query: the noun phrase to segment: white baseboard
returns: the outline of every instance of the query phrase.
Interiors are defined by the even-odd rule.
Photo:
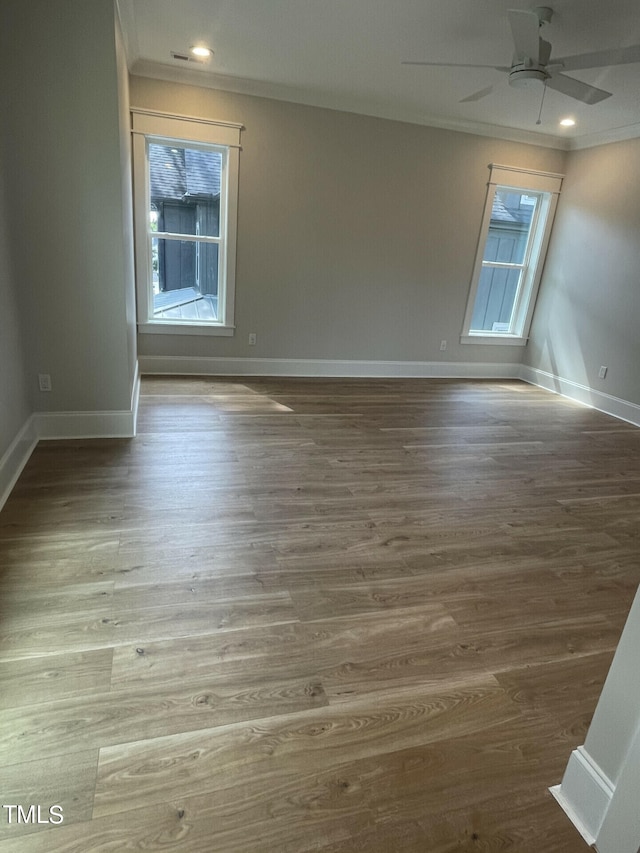
[[[593,846],[598,836],[599,831],[612,799],[615,790],[612,783],[584,748],[581,746],[572,752],[561,784],[550,789],[550,791],[584,839],[589,845]]]
[[[508,363],[481,363],[355,360],[259,358],[139,356],[140,369],[143,374],[189,375],[313,377],[368,378],[448,378],[470,379],[474,378],[503,379],[519,378],[520,365]]]
[[[9,447],[0,459],[0,510],[3,507],[24,467],[28,461],[38,441],[35,421],[32,414],[27,420],[14,439]]]
[[[99,411],[90,412],[34,413],[34,418],[39,439],[46,440],[61,439],[120,438],[131,437],[135,435],[134,414],[130,411]]]
[[[636,426],[640,426],[640,405],[609,395],[589,387],[538,369],[523,365],[521,365],[519,377],[524,381],[588,406],[617,418],[628,422]]]
[[[140,390],[140,378],[139,367],[137,364],[131,395],[131,408],[127,410],[79,412],[38,412],[33,414],[38,438],[43,440],[64,439],[119,438],[135,437],[136,432],[137,418]]]

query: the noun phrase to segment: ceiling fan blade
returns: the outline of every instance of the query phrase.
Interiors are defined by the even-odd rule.
[[[402,65],[422,66],[445,67],[478,68],[490,68],[496,70],[507,72],[511,70],[509,67],[501,66],[500,67],[493,65],[440,62],[414,61],[401,61]]]
[[[468,96],[460,100],[459,103],[474,102],[479,100],[489,95],[494,90],[494,86],[491,85]]]
[[[555,74],[546,81],[548,87],[587,104],[592,105],[597,103],[611,96],[612,93],[607,92],[562,74]]]
[[[517,58],[523,62],[527,57],[535,64],[539,63],[540,42],[539,31],[539,19],[535,12],[514,9],[508,11],[508,17],[514,40]]]
[[[565,57],[557,59],[554,57],[553,64],[561,65],[564,71],[568,71],[595,68],[640,62],[640,44],[627,47],[619,48]]]

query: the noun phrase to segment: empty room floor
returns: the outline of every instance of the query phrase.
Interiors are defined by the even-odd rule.
[[[461,852],[584,853],[586,845],[546,789],[560,781],[571,751],[582,744],[640,578],[640,429],[517,381],[234,379],[145,377],[135,440],[40,442],[0,516],[0,853],[90,853],[135,850],[193,853],[457,853]],[[5,805],[40,806],[42,821],[9,819]],[[57,804],[64,821],[47,822]]]

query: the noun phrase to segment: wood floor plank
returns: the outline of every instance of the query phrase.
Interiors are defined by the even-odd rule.
[[[174,607],[196,603],[214,606],[227,602],[238,600],[249,601],[253,598],[263,602],[265,594],[288,596],[286,589],[267,591],[256,573],[200,578],[188,578],[180,580],[165,578],[152,583],[134,583],[135,578],[123,574],[116,582],[113,597],[113,605],[116,612],[138,611],[151,607]]]
[[[45,656],[53,656],[63,653],[74,653],[113,648],[116,643],[115,631],[116,627],[114,619],[106,616],[89,618],[85,616],[79,616],[65,621],[59,620],[46,624],[40,624],[36,614],[28,625],[24,624],[13,629],[9,626],[5,631],[0,623],[0,662],[16,661],[39,657],[43,658],[43,667]]]
[[[374,584],[361,583],[357,586],[324,587],[297,591],[291,593],[296,612],[302,621],[317,621],[336,616],[349,616],[389,609],[398,609],[398,618],[402,619],[404,608],[420,608],[424,613],[438,615],[444,622],[453,623],[450,614],[446,612],[442,604],[434,600],[434,595],[427,582],[422,579],[412,578],[409,582],[398,579]]]
[[[168,606],[150,606],[139,612],[128,609],[114,610],[112,622],[112,643],[119,645],[134,642],[138,644],[168,637],[207,635],[217,632],[225,632],[251,626],[258,626],[299,621],[290,597],[287,593],[275,593],[215,602],[197,601],[172,607]]]
[[[0,710],[25,706],[34,706],[40,703],[69,697],[72,701],[83,696],[108,689],[111,679],[113,649],[106,648],[92,651],[47,656],[45,660],[36,657],[15,661],[5,661],[0,668]],[[4,725],[5,719],[0,716],[0,726]]]
[[[113,595],[113,581],[96,581],[91,583],[79,584],[51,584],[44,587],[23,585],[7,592],[0,603],[0,622],[4,631],[31,624],[36,614],[41,625],[72,619],[80,615],[95,618],[112,615]]]
[[[277,558],[275,567],[266,566],[258,570],[256,574],[265,591],[285,588],[292,592],[298,589],[308,589],[358,584],[363,581],[372,581],[392,580],[414,576],[419,572],[410,568],[401,560],[388,559],[381,553],[359,558],[331,560],[327,558],[308,557],[302,562],[296,558]]]
[[[170,582],[224,578],[275,568],[277,564],[275,551],[269,543],[255,545],[241,541],[227,545],[209,546],[189,546],[180,541],[163,547],[154,547],[152,542],[146,547],[122,550],[111,559],[109,564],[113,572],[118,588],[130,583],[134,585],[149,583]]]

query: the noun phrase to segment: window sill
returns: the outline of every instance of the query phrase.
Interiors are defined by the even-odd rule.
[[[178,323],[164,322],[138,323],[138,332],[141,334],[153,334],[182,335],[189,336],[193,335],[216,336],[233,336],[235,332],[235,326],[227,326],[211,324],[201,324],[185,322]]]
[[[528,338],[522,336],[502,334],[492,334],[478,334],[462,335],[460,339],[460,344],[483,345],[489,345],[526,346]]]

